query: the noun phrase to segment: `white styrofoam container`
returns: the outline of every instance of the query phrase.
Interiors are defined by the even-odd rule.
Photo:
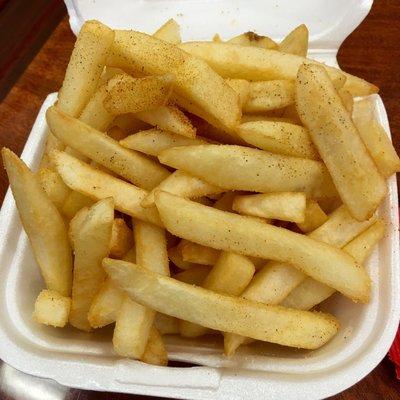
[[[237,355],[230,359],[221,356],[221,343],[216,339],[205,339],[199,343],[172,337],[166,339],[170,359],[197,364],[197,367],[160,367],[147,365],[137,361],[121,359],[113,353],[110,340],[111,330],[105,329],[89,334],[72,329],[55,329],[37,324],[31,318],[34,301],[43,284],[26,236],[22,229],[11,193],[7,192],[0,215],[0,358],[19,370],[41,377],[51,378],[64,385],[85,389],[123,392],[188,399],[283,399],[321,399],[339,392],[359,381],[377,365],[387,352],[398,326],[400,310],[400,283],[397,186],[394,175],[388,182],[388,195],[380,208],[380,214],[388,223],[387,233],[366,265],[373,281],[372,299],[368,305],[357,305],[338,295],[328,300],[322,307],[338,317],[341,323],[341,331],[328,345],[316,351],[299,351],[261,343],[240,349]],[[310,27],[312,55],[335,66],[337,49],[344,39],[362,20],[369,11],[372,1],[326,0],[305,0],[291,1],[159,0],[149,1],[97,0],[92,2],[78,0],[66,1],[73,30],[77,31],[84,20],[96,18],[114,27],[133,28],[151,32],[168,18],[175,17],[182,26],[184,39],[208,39],[218,30],[224,38],[248,30],[269,34],[276,39],[282,38],[286,32],[303,21]],[[21,156],[31,168],[36,168],[42,153],[46,129],[44,111],[55,101],[56,95],[51,93],[43,104]],[[385,110],[379,96],[375,95],[370,98],[376,105],[376,116],[389,133],[389,127]]]

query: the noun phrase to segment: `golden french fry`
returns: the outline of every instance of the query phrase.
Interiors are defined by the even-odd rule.
[[[335,195],[336,191],[327,170],[322,163],[314,160],[272,154],[261,150],[231,145],[208,145],[203,145],[179,147],[165,150],[158,157],[161,163],[180,169],[209,183],[228,190],[243,190],[259,192],[269,192],[292,191],[306,192],[309,196],[321,197]]]
[[[312,349],[320,347],[332,338],[338,330],[338,323],[334,317],[327,314],[287,309],[277,306],[268,306],[239,298],[220,294],[192,285],[185,284],[174,279],[157,274],[137,265],[106,258],[103,262],[103,266],[113,281],[126,291],[130,297],[160,312],[216,330],[231,332],[258,339],[284,345]]]
[[[189,262],[183,260],[181,250],[179,245],[175,246],[168,249],[168,256],[170,260],[177,267],[183,270],[186,270],[199,267],[197,266],[199,265]]]
[[[107,135],[61,112],[52,106],[46,113],[47,121],[54,134],[65,143],[81,153],[142,188],[149,190],[156,186],[169,175],[168,171],[160,165],[144,156],[140,152],[131,151],[119,145],[119,143]]]
[[[78,211],[70,221],[69,225],[68,234],[68,235],[72,248],[74,247],[74,243],[77,236],[81,228],[83,223],[86,219],[88,215],[89,211],[89,205],[88,207],[84,207]]]
[[[175,235],[202,245],[246,255],[283,262],[291,264],[302,272],[334,288],[355,301],[367,302],[369,298],[370,288],[370,279],[365,271],[354,259],[335,247],[294,232],[257,221],[248,217],[238,215],[214,209],[173,195],[165,192],[158,192],[156,196],[156,205],[166,229]]]
[[[71,303],[71,298],[62,295],[56,291],[45,289],[41,291],[36,300],[34,309],[33,318],[39,323],[56,327],[63,327],[67,324]]]
[[[145,349],[145,350],[140,359],[144,363],[162,366],[166,366],[168,363],[168,355],[166,350],[164,344],[162,337],[159,331],[153,326],[150,330],[147,343]]]
[[[250,31],[244,33],[234,37],[227,41],[227,43],[238,44],[236,45],[257,47],[267,49],[277,49],[277,44],[270,38],[266,36],[258,35],[257,33]]]
[[[128,135],[136,133],[143,130],[149,129],[150,125],[143,121],[135,117],[135,114],[129,113],[116,116],[113,121],[111,124],[111,128],[115,126],[119,128],[123,131]]]
[[[69,296],[71,291],[72,271],[72,263],[71,250],[64,221],[56,207],[49,198],[41,186],[39,179],[30,170],[23,161],[7,148],[3,148],[1,152],[4,164],[22,224],[31,244],[36,261],[40,268],[43,278],[48,289],[57,291],[60,295]]]
[[[243,108],[243,112],[250,113],[261,113],[283,108],[294,103],[294,82],[287,80],[273,80],[269,81],[250,82],[250,90],[249,97]]]
[[[158,29],[153,35],[155,38],[168,42],[172,44],[177,44],[181,43],[180,28],[179,24],[173,19],[171,18]]]
[[[46,168],[50,169],[55,170],[55,167],[52,162],[50,158],[50,154],[53,150],[57,150],[61,151],[65,150],[65,145],[58,139],[47,129],[47,136],[44,150],[41,161],[39,167],[39,169]]]
[[[198,137],[194,139],[186,137],[169,132],[154,128],[136,133],[125,138],[119,142],[124,147],[144,153],[149,155],[156,156],[162,151],[169,148],[174,147],[192,145],[207,143],[205,140]]]
[[[62,212],[68,219],[72,219],[81,209],[86,207],[90,207],[95,202],[91,198],[76,191],[71,191],[63,204],[62,208]]]
[[[109,256],[115,258],[122,258],[128,251],[132,247],[133,241],[133,236],[132,232],[128,227],[125,222],[122,218],[115,218],[112,227],[112,231],[110,245],[110,249]]]
[[[64,181],[70,188],[87,196],[95,200],[103,199],[109,197],[113,197],[116,209],[133,217],[141,219],[162,226],[158,213],[153,209],[145,209],[139,204],[147,195],[146,191],[126,182],[95,169],[84,163],[62,152],[53,151],[52,158],[57,167],[58,172]]]
[[[169,316],[165,314],[157,313],[154,322],[154,326],[159,332],[159,333],[163,335],[168,334],[178,334],[179,332],[179,328],[178,321],[176,318]]]
[[[154,196],[157,191],[161,190],[187,198],[197,198],[208,195],[222,193],[224,190],[216,186],[203,181],[183,171],[177,170],[169,176],[150,192],[146,198],[142,201],[141,205],[146,208],[154,206]]]
[[[295,80],[299,67],[304,63],[318,64],[316,61],[307,59],[296,55],[288,54],[273,50],[242,46],[229,43],[205,42],[187,42],[179,45],[180,48],[191,54],[204,60],[219,74],[225,78],[235,78],[251,80],[269,80],[280,79]],[[353,96],[362,96],[372,94],[378,92],[378,88],[362,79],[344,72],[332,67],[324,66],[328,72],[331,78],[338,82],[344,81],[342,76],[346,76],[346,83],[344,87],[351,92]]]
[[[367,98],[356,101],[355,103],[352,118],[357,128],[361,138],[379,170],[386,178],[396,172],[400,171],[400,160],[392,143],[385,130],[374,117],[374,104],[372,100]]]
[[[242,107],[245,105],[248,99],[250,92],[250,82],[246,80],[242,79],[229,79],[229,78],[225,80],[228,85],[237,93],[239,97],[239,101]]]
[[[282,52],[297,55],[302,57],[306,57],[308,52],[308,45],[309,33],[305,24],[301,24],[289,33],[278,46],[278,50]]]
[[[199,265],[182,271],[174,275],[173,278],[185,283],[193,285],[201,286],[203,282],[209,273],[211,269],[211,267],[203,265]]]
[[[70,189],[64,183],[59,175],[55,172],[47,168],[41,168],[39,171],[39,177],[41,185],[43,189],[59,211],[61,211],[64,203],[70,193]]]
[[[69,317],[69,321],[71,325],[79,329],[87,331],[91,331],[91,326],[88,319],[88,315],[91,304],[95,296],[99,290],[106,277],[105,273],[101,266],[101,260],[108,255],[114,214],[114,204],[112,198],[107,198],[96,203],[90,208],[84,221],[81,222],[80,228],[74,237],[74,262],[71,309]]]
[[[343,104],[343,105],[349,114],[352,115],[354,102],[354,99],[352,95],[347,89],[342,88],[337,91],[337,92]]]
[[[212,40],[216,42],[222,42],[222,40],[219,34],[217,33],[213,36]]]
[[[305,125],[309,130],[311,137],[327,167],[343,202],[348,208],[353,217],[362,220],[369,218],[374,212],[386,193],[386,184],[367,151],[350,117],[324,69],[317,65],[301,65],[296,82],[296,106],[300,117]]]
[[[233,210],[242,214],[256,216],[264,218],[276,219],[285,221],[300,222],[305,221],[306,199],[305,193],[297,192],[282,192],[278,193],[271,193],[240,196],[236,196],[233,203]]]
[[[305,218],[303,222],[296,224],[305,234],[312,231],[320,226],[328,220],[328,217],[316,201],[309,199],[306,206],[305,213]]]
[[[101,74],[105,65],[108,55],[114,39],[114,31],[97,21],[86,21],[82,27],[76,42],[67,68],[62,86],[58,94],[58,98],[57,107],[64,112],[74,117],[79,117],[83,109],[95,91]]]
[[[186,240],[182,240],[179,246],[180,248],[183,260],[194,263],[204,265],[209,265],[214,266],[220,256],[220,251],[214,249],[209,247],[202,246],[196,243],[191,242]]]
[[[140,32],[132,31],[124,31],[116,30],[115,38],[108,64],[113,66],[122,67],[126,66],[142,74],[155,75],[170,73],[174,74],[176,79],[174,91],[179,95],[190,100],[208,115],[211,123],[216,121],[223,126],[232,129],[238,124],[241,114],[238,97],[234,90],[203,61],[183,51],[178,47]]]

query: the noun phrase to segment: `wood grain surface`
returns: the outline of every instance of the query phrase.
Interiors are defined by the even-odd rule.
[[[338,55],[339,63],[343,69],[366,79],[378,85],[389,116],[393,139],[396,149],[400,152],[400,110],[399,103],[400,81],[399,77],[400,67],[400,0],[375,0],[372,11],[360,26],[343,44]],[[2,102],[0,106],[0,145],[8,147],[20,155],[39,108],[47,95],[59,89],[74,41],[74,37],[70,30],[67,17],[64,17],[47,41]],[[331,398],[337,400],[394,400],[400,398],[400,383],[396,380],[393,365],[385,358],[374,371],[357,384],[343,393]],[[71,390],[67,396],[68,400],[79,399],[138,399],[144,396],[116,394],[112,395],[78,390]],[[0,201],[1,203],[8,185],[4,170],[0,169]],[[6,398],[0,395],[0,399]]]

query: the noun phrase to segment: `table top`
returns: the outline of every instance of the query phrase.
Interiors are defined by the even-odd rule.
[[[363,23],[343,44],[338,55],[339,64],[344,70],[362,77],[378,85],[381,89],[380,93],[387,109],[395,147],[400,153],[400,112],[398,96],[400,89],[400,48],[398,44],[400,37],[400,2],[396,0],[376,0],[371,12]],[[62,82],[64,73],[74,42],[74,37],[70,30],[67,17],[64,17],[28,67],[22,74],[0,105],[0,145],[8,147],[20,155],[37,113],[46,96],[50,93],[58,90]],[[0,399],[66,399],[70,400],[97,399],[139,399],[143,396],[91,392],[65,388],[53,382],[29,376],[3,364],[0,367]],[[399,398],[400,384],[396,379],[393,366],[386,357],[375,370],[353,387],[342,393],[331,398],[331,400],[372,400],[379,399],[394,400]],[[0,202],[2,202],[8,184],[5,172],[0,169]]]

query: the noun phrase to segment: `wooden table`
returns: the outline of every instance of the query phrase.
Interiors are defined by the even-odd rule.
[[[371,12],[364,22],[345,42],[340,49],[338,57],[341,67],[378,85],[389,115],[394,143],[398,152],[400,151],[400,109],[399,104],[400,82],[399,74],[400,70],[400,0],[376,0]],[[64,17],[42,48],[0,105],[0,145],[8,147],[20,155],[38,111],[47,94],[58,90],[61,84],[65,68],[74,43],[74,37],[69,28],[67,17]],[[331,398],[337,400],[394,400],[400,398],[400,383],[396,380],[393,365],[385,358],[376,369],[360,382],[343,393]],[[65,397],[69,399],[138,399],[143,396],[99,393],[71,389]],[[0,201],[2,201],[8,185],[4,170],[0,170]],[[0,387],[3,391],[0,399],[17,398],[20,396],[5,394],[4,382],[0,382]],[[27,380],[27,392],[32,384],[32,380]]]

